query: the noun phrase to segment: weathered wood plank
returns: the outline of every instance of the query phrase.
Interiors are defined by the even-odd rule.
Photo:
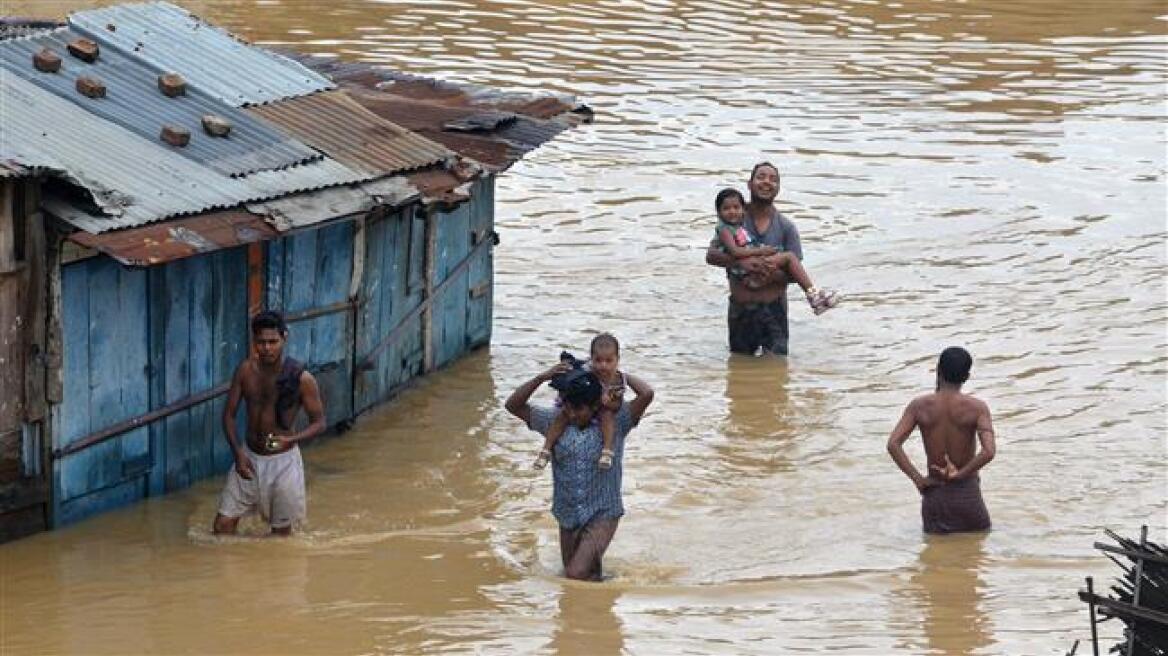
[[[435,299],[435,322],[433,336],[435,356],[432,366],[440,367],[450,363],[465,351],[468,292],[468,275],[464,272],[448,283],[441,296]],[[470,253],[470,225],[471,209],[470,204],[464,203],[451,212],[437,217],[437,251],[433,282],[434,286],[440,285],[453,275],[458,266]]]
[[[251,293],[243,293],[236,281],[250,270],[252,254],[250,249],[234,249],[218,254],[219,262],[214,268],[214,285],[216,292],[216,312],[213,326],[215,345],[213,352],[214,361],[213,378],[218,383],[229,382],[238,364],[247,357]],[[217,471],[226,469],[232,461],[233,455],[228,444],[222,434],[221,417],[226,399],[216,399],[212,407],[213,423],[212,458]],[[237,426],[243,436],[245,428],[244,414],[240,412],[237,416]]]
[[[11,272],[16,270],[19,264],[15,256],[15,249],[16,229],[15,222],[17,218],[14,205],[16,196],[15,185],[23,183],[19,180],[9,179],[2,179],[0,183],[0,274]]]
[[[117,263],[105,257],[87,261],[90,270],[89,285],[89,317],[90,349],[89,378],[90,430],[95,431],[130,417],[122,397],[122,388],[130,372],[123,370],[124,357],[128,350],[128,339],[140,339],[141,335],[133,329],[123,330],[121,323],[120,293],[123,282]],[[106,487],[121,479],[121,440],[109,440],[69,458],[86,464],[87,491]]]
[[[46,240],[43,214],[39,210],[39,182],[25,181],[26,187],[24,212],[26,217],[25,246],[26,267],[25,288],[25,337],[23,350],[25,354],[25,378],[24,407],[25,421],[31,423],[45,420],[47,416],[47,314],[48,302],[46,260]]]
[[[90,432],[90,411],[89,294],[89,263],[78,263],[63,268],[61,276],[61,304],[63,401],[54,433],[53,448],[61,448]],[[56,468],[56,496],[59,503],[85,492],[86,487],[84,461],[70,458],[59,462]]]
[[[212,274],[212,256],[202,256],[189,259],[191,290],[190,332],[189,387],[192,394],[212,388],[216,383],[213,376],[213,342],[212,315],[214,311],[214,294]],[[198,480],[212,473],[213,434],[209,403],[203,403],[190,408],[187,441],[191,448],[188,467],[192,481]]]
[[[149,386],[148,365],[149,359],[147,274],[145,270],[124,268],[116,265],[119,279],[116,322],[111,326],[117,336],[118,351],[117,355],[121,392],[121,414],[116,421],[123,421],[149,412]],[[115,467],[119,478],[144,475],[151,465],[150,458],[149,427],[143,427],[125,434],[120,440],[121,444],[120,466]]]
[[[283,295],[284,311],[288,313],[308,310],[314,307],[316,285],[317,231],[308,231],[284,238],[286,251]],[[313,356],[313,335],[310,324],[291,327],[285,353],[290,356],[310,364]]]
[[[191,291],[189,263],[185,260],[170,263],[167,267],[165,299],[167,303],[165,322],[165,349],[163,357],[164,377],[164,400],[170,404],[191,394],[190,381],[190,305]],[[189,436],[190,432],[190,417],[187,411],[165,418],[166,450],[166,491],[186,488],[192,481],[189,468],[192,452]]]
[[[166,324],[169,307],[169,298],[167,292],[167,266],[149,268],[147,289],[149,314],[149,333],[146,339],[149,357],[149,395],[151,410],[157,410],[167,405],[166,390]],[[155,464],[150,473],[147,487],[149,495],[160,495],[166,492],[166,474],[168,461],[166,431],[166,421],[155,421],[149,425],[151,449]]]
[[[24,388],[23,353],[24,341],[22,301],[22,281],[19,276],[0,274],[0,432],[19,429],[24,413],[23,404]]]
[[[488,250],[476,256],[468,271],[468,284],[472,292],[467,304],[467,347],[470,348],[489,343],[491,334],[493,317],[493,250]],[[492,175],[477,181],[469,203],[471,213],[472,249],[480,240],[493,238],[494,222],[494,179]],[[475,290],[482,290],[482,293],[474,294]]]
[[[363,236],[365,264],[363,268],[357,315],[356,352],[359,358],[370,352],[381,334],[381,315],[383,307],[383,288],[384,252],[387,247],[387,227],[395,215],[379,215],[366,222]],[[359,412],[371,406],[378,399],[381,371],[375,362],[373,367],[358,371],[355,376],[355,410]]]

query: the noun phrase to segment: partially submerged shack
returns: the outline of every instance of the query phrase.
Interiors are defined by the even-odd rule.
[[[60,26],[11,22],[0,31],[0,539],[10,539],[183,487],[227,468],[231,459],[217,421],[233,366],[249,353],[248,317],[263,308],[281,309],[292,325],[288,353],[306,361],[323,386],[329,424],[341,427],[409,382],[488,342],[491,335],[495,176],[540,144],[591,115],[566,97],[511,94],[413,77],[360,64],[279,54],[247,44],[171,4],[160,2],[78,12]]]

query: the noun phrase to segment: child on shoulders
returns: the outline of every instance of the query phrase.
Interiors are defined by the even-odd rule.
[[[611,468],[614,456],[615,414],[621,407],[626,387],[625,375],[619,370],[619,341],[610,333],[601,333],[593,338],[590,345],[590,360],[581,362],[567,352],[561,353],[561,362],[571,368],[588,367],[601,383],[603,389],[598,410],[593,421],[599,423],[603,441],[603,447],[597,464],[601,470]],[[544,444],[532,467],[543,470],[551,459],[556,442],[566,429],[568,421],[562,410],[557,415],[547,433]],[[553,379],[553,389],[557,385]]]

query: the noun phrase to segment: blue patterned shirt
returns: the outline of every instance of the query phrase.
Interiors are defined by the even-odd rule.
[[[633,426],[629,405],[625,402],[615,414],[614,456],[612,468],[605,470],[599,469],[597,463],[604,442],[598,423],[593,423],[583,429],[570,424],[557,441],[553,454],[553,498],[552,513],[562,528],[575,529],[596,518],[616,519],[624,514],[621,492],[625,438]],[[528,428],[545,436],[560,409],[531,405]]]

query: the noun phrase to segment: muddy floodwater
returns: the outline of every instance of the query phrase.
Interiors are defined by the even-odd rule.
[[[1168,7],[1161,1],[1064,2],[1055,0],[596,1],[193,0],[189,9],[251,40],[499,87],[574,93],[596,110],[597,119],[534,152],[499,179],[493,343],[410,390],[344,435],[306,449],[310,517],[306,530],[290,540],[214,539],[208,529],[222,480],[0,547],[0,653],[367,654],[371,653],[596,654],[1064,654],[1090,631],[1076,592],[1088,574],[1105,581],[1119,571],[1091,547],[1105,528],[1168,542],[1168,323],[1165,154]],[[625,452],[626,514],[605,563],[610,579],[598,585],[561,580],[549,474],[530,470],[539,439],[502,411],[503,398],[565,348],[582,350],[596,330],[612,330],[624,344],[622,366],[652,382],[659,396]],[[725,274],[703,264],[718,188],[743,185],[751,164],[766,157],[783,173],[779,205],[801,230],[808,267],[818,283],[844,290],[845,303],[820,318],[793,302],[789,359],[730,356],[725,347]],[[981,478],[995,528],[988,536],[924,538],[916,492],[885,454],[885,439],[907,400],[931,389],[937,352],[962,344],[976,357],[969,388],[994,410],[1000,451]],[[58,14],[97,3],[7,0],[6,13]],[[918,464],[924,456],[916,437],[908,445]]]

